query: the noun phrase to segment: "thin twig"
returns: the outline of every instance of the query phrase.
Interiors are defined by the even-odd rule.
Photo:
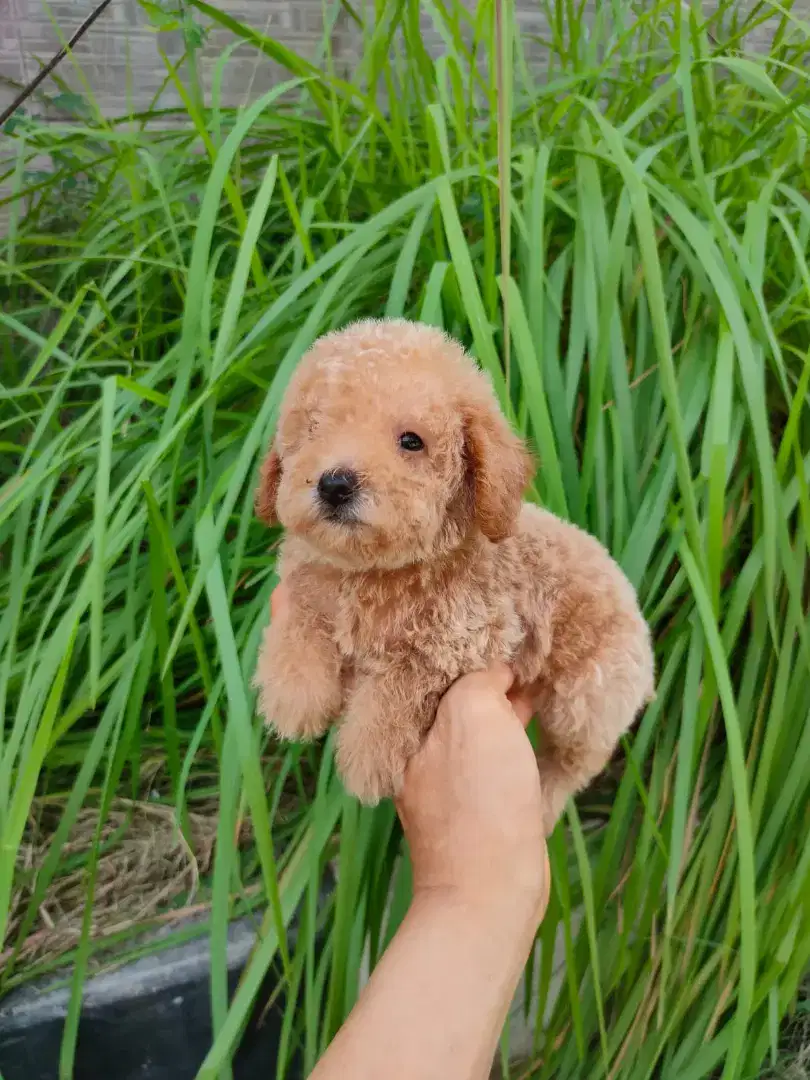
[[[650,375],[658,369],[658,364],[656,363],[642,373],[634,380],[628,384],[628,390],[632,391],[636,388]],[[611,399],[603,404],[602,409],[603,412],[615,404],[615,400]],[[675,352],[679,346],[677,346],[671,351]]]
[[[23,89],[7,108],[0,115],[0,128],[10,118],[37,88],[51,73],[68,53],[106,9],[113,0],[101,0],[66,43]]]

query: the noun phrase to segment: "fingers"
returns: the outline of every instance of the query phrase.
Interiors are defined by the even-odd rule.
[[[505,664],[499,663],[492,666],[485,674],[490,676],[492,690],[505,694],[514,711],[524,728],[527,727],[533,715],[533,704],[531,696],[525,688],[516,688],[514,684],[515,677],[513,671]]]
[[[478,678],[483,682],[485,680],[492,691],[506,695],[513,685],[514,681],[514,674],[509,666],[504,663],[495,663],[483,672],[474,673],[473,678]]]
[[[531,696],[524,688],[515,688],[514,683],[515,678],[514,673],[506,663],[496,663],[486,670],[474,672],[462,677],[451,687],[446,696],[447,706],[456,709],[480,709],[481,705],[486,702],[487,696],[506,697],[514,714],[525,729],[533,715],[533,705]]]
[[[528,726],[534,714],[534,707],[531,697],[526,690],[512,690],[506,695],[514,711],[524,728]]]
[[[503,663],[495,663],[487,671],[476,674],[487,680],[487,687],[492,691],[506,696],[514,712],[525,729],[528,725],[534,713],[532,698],[527,689],[514,687],[515,675],[511,668]]]

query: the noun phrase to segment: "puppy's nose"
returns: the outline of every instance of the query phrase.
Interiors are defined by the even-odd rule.
[[[349,502],[354,496],[359,486],[359,477],[354,471],[346,469],[333,469],[322,474],[318,482],[318,492],[320,499],[328,505],[335,509]]]

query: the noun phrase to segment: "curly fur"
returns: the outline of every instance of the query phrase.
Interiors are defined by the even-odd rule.
[[[490,383],[458,344],[433,328],[400,320],[363,321],[318,340],[299,365],[283,402],[277,434],[263,465],[256,497],[257,512],[268,524],[280,520],[287,530],[279,570],[290,591],[289,612],[265,629],[256,676],[261,712],[280,736],[290,739],[316,738],[341,715],[336,759],[347,788],[368,804],[395,793],[407,761],[432,722],[440,695],[463,673],[507,661],[535,700],[543,737],[539,762],[550,831],[569,797],[606,765],[620,736],[653,693],[653,663],[649,634],[630,583],[596,539],[521,499],[533,470],[531,458],[500,412]],[[348,520],[331,520],[317,496],[317,478],[334,468],[351,468],[361,484]],[[416,453],[401,449],[398,436],[407,431],[419,433],[426,448]]]

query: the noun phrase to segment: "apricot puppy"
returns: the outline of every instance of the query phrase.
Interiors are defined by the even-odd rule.
[[[368,804],[395,793],[406,763],[432,722],[439,698],[458,676],[504,660],[534,697],[544,739],[539,761],[549,832],[571,796],[607,764],[618,739],[653,692],[654,670],[649,634],[631,585],[601,545],[589,534],[520,499],[533,471],[531,458],[500,412],[491,384],[461,347],[436,329],[402,320],[363,321],[317,341],[296,369],[283,402],[276,437],[262,467],[255,508],[263,521],[286,526],[279,570],[289,589],[289,611],[265,630],[255,679],[262,714],[283,739],[315,739],[340,717],[336,759],[347,789]]]

